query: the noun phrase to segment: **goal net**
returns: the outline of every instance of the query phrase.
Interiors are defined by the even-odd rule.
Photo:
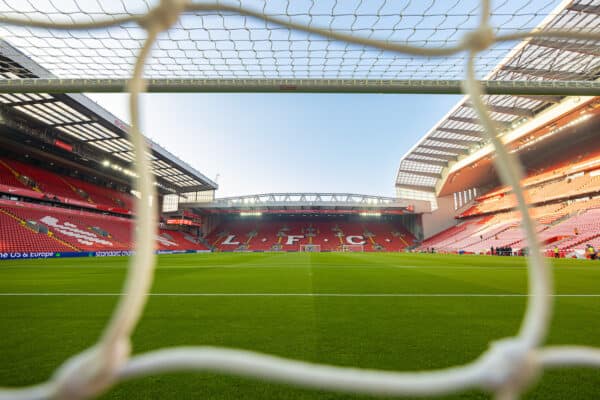
[[[321,245],[313,244],[302,244],[304,245],[300,245],[299,251],[302,252],[321,252]]]
[[[354,244],[356,245],[342,245],[342,252],[364,252],[364,245],[358,245]]]
[[[598,95],[597,67],[600,29],[597,23],[598,3],[594,1],[502,1],[492,6],[488,0],[447,1],[383,0],[375,2],[259,1],[252,0],[201,2],[183,0],[137,1],[122,0],[23,2],[0,0],[1,70],[0,92],[7,94],[26,93],[41,94],[129,91],[131,119],[130,144],[135,189],[139,194],[136,204],[135,253],[132,257],[122,297],[97,344],[67,360],[46,383],[17,389],[0,389],[0,399],[88,398],[97,396],[123,379],[178,370],[211,370],[309,387],[362,394],[408,396],[438,395],[479,388],[495,394],[498,399],[514,399],[528,388],[542,369],[568,365],[600,366],[600,349],[570,346],[543,347],[552,313],[552,274],[540,252],[536,232],[519,182],[523,174],[515,157],[505,148],[490,113],[517,108],[530,96]],[[529,244],[528,270],[530,295],[521,328],[514,336],[498,341],[471,364],[433,371],[397,372],[319,365],[240,350],[210,347],[164,349],[131,356],[131,336],[144,309],[153,275],[156,220],[155,184],[146,139],[140,134],[139,95],[143,91],[283,92],[463,93],[469,96],[471,111],[456,124],[476,124],[463,132],[479,132],[483,144],[493,145],[499,177],[513,189]],[[467,143],[470,138],[451,126],[440,139]],[[514,64],[496,67],[506,56],[516,56]],[[527,65],[517,61],[535,59]]]

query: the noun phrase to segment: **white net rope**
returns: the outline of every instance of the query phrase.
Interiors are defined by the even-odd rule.
[[[188,9],[168,30],[159,34],[153,43],[152,58],[147,60],[144,71],[146,78],[265,79],[452,79],[464,79],[468,52],[449,52],[442,58],[426,54],[385,51],[376,47],[342,41],[313,32],[308,32],[238,12],[240,7],[277,20],[378,41],[424,47],[454,48],[460,45],[463,35],[478,27],[481,6],[479,0],[444,1],[440,0],[347,0],[221,0],[214,3],[216,7],[202,7],[199,1],[196,10]],[[5,16],[43,22],[45,26],[0,25],[0,35],[56,76],[63,78],[128,78],[146,38],[146,31],[137,22],[157,4],[157,0],[58,0],[28,1],[0,0],[0,13]],[[522,56],[491,79],[527,79],[583,80],[594,77],[597,49],[596,44],[578,40],[556,40],[549,44],[539,42],[522,49]],[[598,6],[585,0],[571,7],[557,8],[561,0],[536,0],[514,1],[496,1],[490,12],[490,24],[497,36],[513,33],[528,33],[547,17],[551,19],[547,29],[596,29],[600,24],[594,14],[579,11]],[[514,42],[500,41],[475,54],[476,71],[481,77],[496,67],[513,48]],[[76,22],[89,24],[94,29],[50,29],[53,23],[71,24]],[[535,75],[519,72],[519,59],[523,61]]]
[[[31,387],[0,390],[0,399],[83,399],[99,395],[120,381],[150,374],[182,370],[213,371],[286,383],[306,387],[356,393],[387,395],[437,395],[477,388],[494,393],[497,399],[515,399],[533,383],[544,368],[575,365],[600,367],[600,349],[571,346],[559,347],[543,347],[552,311],[552,274],[540,251],[534,224],[529,215],[525,196],[519,184],[522,177],[521,167],[513,155],[508,153],[496,133],[495,126],[482,99],[482,90],[476,78],[477,56],[495,44],[530,38],[552,38],[567,41],[599,41],[600,35],[596,32],[548,29],[531,31],[526,30],[504,33],[492,28],[490,22],[491,9],[489,0],[481,1],[476,25],[463,32],[456,30],[456,39],[432,46],[433,41],[415,45],[374,38],[355,29],[349,32],[339,31],[332,26],[320,28],[306,20],[291,21],[288,15],[268,14],[258,9],[223,3],[192,3],[186,0],[163,0],[143,13],[108,15],[102,13],[82,22],[75,22],[70,14],[53,23],[52,15],[37,19],[28,14],[15,16],[5,15],[0,18],[1,24],[31,28],[85,31],[132,23],[146,35],[137,53],[129,86],[131,121],[131,139],[135,149],[136,189],[141,195],[136,204],[135,254],[131,260],[122,296],[112,317],[96,345],[66,361],[47,382]],[[183,13],[194,16],[221,14],[233,15],[298,32],[327,41],[335,40],[350,46],[358,45],[382,53],[406,54],[417,57],[445,57],[466,53],[464,91],[469,95],[486,134],[496,150],[496,166],[503,181],[513,187],[530,247],[528,260],[529,294],[526,312],[518,334],[493,343],[488,351],[470,364],[440,370],[412,372],[393,372],[321,365],[291,360],[248,351],[208,347],[172,348],[131,356],[130,336],[142,314],[152,280],[155,261],[154,239],[157,228],[155,194],[145,141],[139,130],[138,99],[146,84],[143,75],[144,68],[150,59],[151,49],[163,32],[176,25]]]

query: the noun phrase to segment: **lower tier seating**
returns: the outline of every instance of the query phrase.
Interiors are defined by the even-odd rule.
[[[0,208],[0,252],[41,252],[74,251],[74,248],[50,235],[36,231],[24,221],[4,208]]]
[[[461,220],[457,225],[425,240],[416,250],[429,251],[432,247],[437,252],[444,252],[453,253],[460,252],[489,254],[493,248],[510,247],[515,253],[528,247],[527,239],[520,225],[520,216],[518,212],[508,211],[482,217],[474,217]],[[562,254],[567,254],[577,250],[583,250],[587,244],[600,244],[600,197],[596,198],[547,205],[533,208],[532,213],[538,224],[537,231],[544,249],[549,250],[558,247]]]
[[[0,202],[0,251],[17,251],[28,252],[51,251],[93,251],[116,250],[129,250],[133,248],[132,236],[133,228],[133,223],[130,219],[73,210],[37,205],[29,203],[5,201]],[[207,250],[206,246],[199,242],[197,238],[189,234],[165,229],[160,229],[157,239],[157,250]]]
[[[385,222],[351,222],[336,220],[319,219],[298,221],[282,218],[283,219],[253,220],[232,220],[225,222],[216,228],[207,238],[208,242],[216,249],[222,251],[268,251],[272,250],[285,251],[298,251],[302,245],[318,245],[322,251],[338,251],[349,245],[362,245],[365,251],[399,251],[413,245],[415,241],[414,236],[404,228]]]

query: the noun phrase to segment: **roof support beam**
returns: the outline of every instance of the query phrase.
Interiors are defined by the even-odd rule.
[[[434,141],[441,143],[453,144],[465,146],[471,146],[476,143],[480,143],[484,140],[481,137],[473,138],[456,139],[436,137],[434,136],[429,136],[427,140]]]
[[[442,173],[425,172],[421,171],[417,171],[401,169],[397,172],[402,173],[404,173],[414,175],[425,177],[435,178],[438,179],[442,177]]]
[[[541,95],[515,95],[515,96],[528,99],[545,102],[546,103],[553,103],[551,104],[559,103],[562,99],[564,97],[559,96]]]
[[[398,184],[397,182],[396,187],[399,188],[403,188],[412,190],[428,192],[435,193],[435,187],[429,186],[418,185]]]
[[[439,127],[435,130],[439,132],[444,132],[462,135],[463,136],[477,138],[481,139],[484,133],[483,131],[473,130],[463,129],[451,128]]]
[[[579,43],[573,43],[566,40],[556,40],[540,38],[534,38],[528,42],[531,45],[572,52],[586,55],[590,55],[600,57],[600,49],[597,45],[593,44]]]
[[[80,140],[85,143],[97,142],[100,142],[116,140],[122,139],[119,137],[107,137],[105,138],[97,138],[85,140]],[[130,148],[130,149],[122,151],[118,151],[121,152],[133,152],[133,148]]]
[[[518,107],[498,106],[499,105],[486,104],[486,106],[490,111],[503,114],[513,115],[530,118],[534,116],[535,113],[531,110],[523,108]],[[471,107],[471,103],[465,103],[465,106]]]
[[[469,150],[464,148],[450,147],[441,146],[433,145],[428,145],[422,144],[418,146],[420,147],[419,148],[429,149],[431,150],[440,151],[457,154],[468,154]]]
[[[68,122],[64,123],[60,123],[49,125],[54,128],[55,128],[67,126],[75,126],[87,124],[95,122],[96,121],[90,120],[81,120],[83,121]],[[112,137],[111,139],[117,139],[113,137]]]
[[[51,98],[47,99],[31,100],[17,102],[5,103],[5,105],[13,107],[20,106],[35,105],[40,104],[55,103],[59,101],[55,98]]]
[[[453,121],[467,123],[476,125],[480,125],[480,122],[478,118],[461,117],[455,116],[450,116],[447,118],[449,121]],[[495,123],[499,125],[508,125],[511,123],[510,122],[495,120]]]
[[[531,68],[526,68],[510,66],[502,66],[501,70],[514,73],[536,77],[540,77],[553,80],[575,80],[577,81],[588,80],[591,76],[588,74],[577,72],[554,70],[539,69]]]
[[[479,119],[477,118],[462,117],[454,116],[449,116],[447,119],[450,121],[454,121],[459,122],[472,124],[479,125],[480,123]]]
[[[415,151],[412,151],[411,154],[420,156],[429,157],[436,159],[451,161],[456,161],[457,159],[457,155],[447,154],[431,153]]]
[[[600,15],[600,5],[591,5],[574,3],[567,7],[567,10],[586,13],[598,15]]]
[[[534,112],[531,110],[523,108],[515,107],[500,106],[487,104],[486,106],[490,111],[504,114],[520,116],[521,117],[526,117],[530,118],[534,116]]]
[[[424,165],[434,165],[443,167],[447,167],[448,165],[448,161],[430,159],[426,160],[417,158],[414,158],[409,156],[409,157],[404,158],[404,161],[409,161],[423,164]],[[415,153],[411,153],[409,154],[413,154]]]

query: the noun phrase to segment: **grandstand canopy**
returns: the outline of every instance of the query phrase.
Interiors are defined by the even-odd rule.
[[[396,180],[396,184],[400,194],[404,191],[438,192],[450,166],[480,149],[488,144],[475,112],[466,96],[422,137],[416,145],[402,157]],[[569,80],[590,81],[599,79],[600,53],[599,43],[592,41],[557,39],[531,39],[517,43],[510,53],[484,78],[489,80],[512,81],[516,80],[545,81]],[[505,135],[526,122],[533,119],[541,112],[561,102],[564,98],[559,96],[499,95],[489,95],[484,98],[501,134]],[[600,19],[598,15],[598,6],[588,2],[566,1],[540,23],[537,29],[561,29],[600,32]]]
[[[129,126],[86,96],[79,94],[59,94],[35,93],[17,94],[0,94],[0,111],[4,125],[34,136],[39,140],[71,152],[99,164],[115,174],[121,174],[126,178],[133,175],[130,166],[133,160],[132,146],[128,137]],[[165,193],[182,193],[217,189],[217,184],[152,140],[146,139],[151,150],[153,171],[156,177],[159,190]],[[51,77],[49,72],[13,47],[4,41],[0,41],[0,77],[5,78],[30,77]],[[26,127],[18,122],[24,118],[32,123]]]
[[[374,212],[384,214],[401,214],[420,213],[430,211],[430,206],[428,202],[386,197],[347,193],[268,193],[236,197],[218,198],[210,202],[192,203],[186,205],[201,212],[220,213],[237,213],[252,212],[289,214],[318,213],[336,214],[340,213],[355,214]]]

